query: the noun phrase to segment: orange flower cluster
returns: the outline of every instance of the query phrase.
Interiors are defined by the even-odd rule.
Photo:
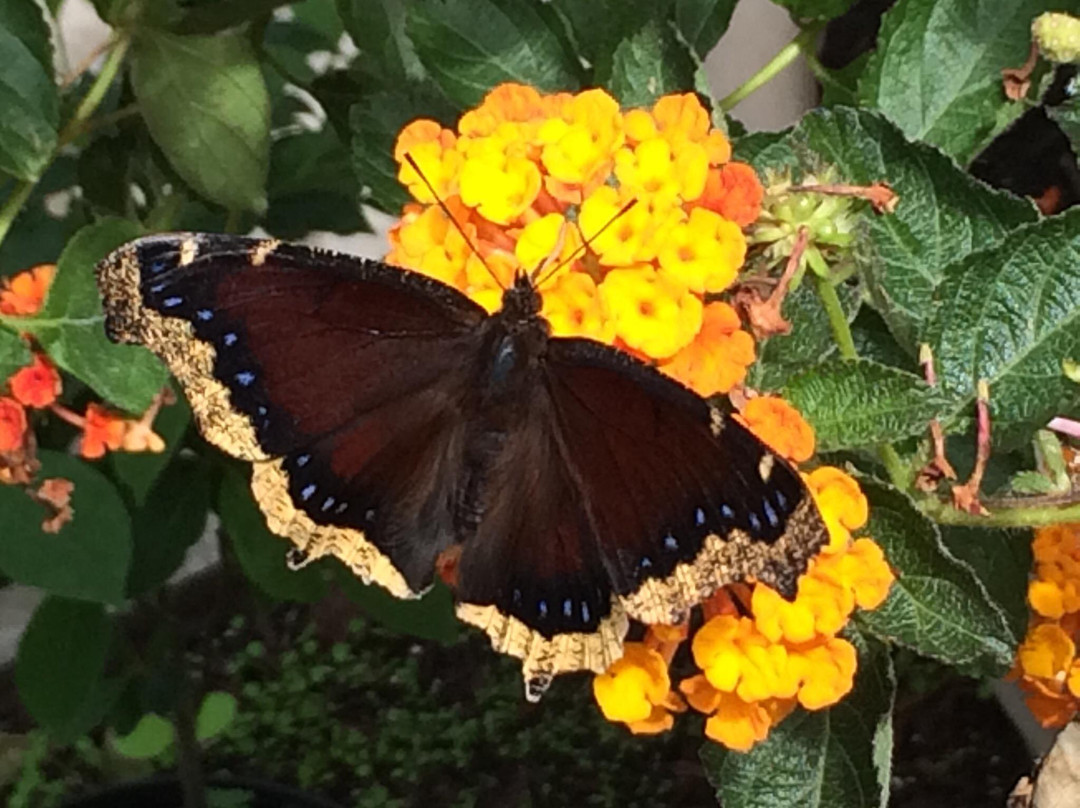
[[[0,387],[0,453],[19,452],[26,449],[30,425],[27,410],[46,409],[82,430],[80,452],[85,459],[101,458],[107,450],[146,451],[161,452],[165,446],[163,440],[149,428],[160,406],[156,403],[142,418],[135,420],[127,419],[91,402],[82,416],[62,406],[58,401],[62,386],[61,376],[47,355],[34,350],[30,364],[17,370]],[[55,274],[55,265],[40,265],[3,281],[0,287],[0,314],[12,317],[29,317],[37,314],[43,304]]]
[[[1064,727],[1080,710],[1080,660],[1077,656],[1076,642],[1080,637],[1080,523],[1054,525],[1038,529],[1033,542],[1034,574],[1029,584],[1027,598],[1031,611],[1031,618],[1026,636],[1017,653],[1014,670],[1021,688],[1027,693],[1026,703],[1039,722],[1046,727]]]
[[[664,96],[650,109],[624,110],[603,90],[543,95],[527,85],[505,84],[492,90],[478,107],[464,114],[454,132],[431,120],[415,120],[400,133],[395,149],[400,178],[416,199],[391,230],[388,262],[421,272],[456,287],[493,312],[499,305],[502,291],[520,271],[539,278],[544,314],[556,336],[584,336],[629,350],[703,395],[725,393],[741,383],[755,355],[754,344],[731,305],[713,298],[734,284],[748,248],[741,228],[758,218],[763,189],[751,167],[730,161],[731,147],[723,133],[711,127],[708,113],[694,94]],[[442,200],[467,240],[435,201]]]
[[[856,607],[873,610],[883,602],[894,579],[880,547],[869,538],[852,538],[868,519],[868,504],[856,481],[840,469],[821,466],[803,477],[829,529],[830,540],[799,580],[796,598],[791,603],[763,583],[735,584],[720,591],[704,605],[706,621],[691,640],[691,653],[702,673],[680,681],[678,688],[691,708],[707,715],[706,736],[740,752],[767,738],[768,730],[798,706],[815,711],[835,704],[852,689],[857,660],[855,648],[839,635]],[[679,701],[671,691],[666,666],[660,671],[657,653],[628,642],[626,655],[595,680],[594,693],[606,718],[626,723],[633,732],[656,732],[671,726]],[[790,405],[777,398],[761,397],[750,400],[740,417],[761,439],[791,461],[804,460],[814,454],[813,430]],[[650,635],[671,628],[653,626]]]

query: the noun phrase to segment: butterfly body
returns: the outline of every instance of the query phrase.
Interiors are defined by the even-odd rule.
[[[541,313],[541,295],[523,275],[504,294],[501,308],[491,315],[456,290],[410,271],[273,241],[195,234],[171,234],[138,240],[115,251],[97,268],[110,334],[115,340],[143,343],[162,356],[185,389],[204,435],[219,448],[254,463],[252,490],[272,529],[295,543],[298,562],[334,554],[361,576],[403,597],[416,596],[432,584],[439,555],[456,550],[458,615],[487,632],[496,648],[523,658],[530,697],[537,697],[554,674],[567,670],[602,670],[619,655],[629,616],[651,623],[675,622],[723,584],[751,577],[768,582],[789,597],[808,560],[827,537],[824,525],[797,473],[735,421],[657,370],[609,346],[585,339],[553,337]]]

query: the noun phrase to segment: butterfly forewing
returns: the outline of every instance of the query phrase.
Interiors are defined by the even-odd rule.
[[[431,582],[435,556],[451,539],[453,487],[460,467],[464,421],[457,416],[473,392],[471,357],[476,356],[476,326],[485,319],[484,311],[454,289],[380,264],[258,239],[182,235],[147,238],[122,248],[101,265],[99,276],[112,331],[118,338],[145,343],[164,357],[184,384],[205,436],[225,450],[247,459],[282,458],[256,473],[272,521],[308,552],[355,553],[368,541],[387,556],[407,586],[394,578],[391,589],[417,592]],[[296,512],[291,512],[281,489],[286,489]]]

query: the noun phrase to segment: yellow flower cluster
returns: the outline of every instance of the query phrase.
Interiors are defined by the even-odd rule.
[[[1021,688],[1027,692],[1027,706],[1044,727],[1060,727],[1069,722],[1080,708],[1080,660],[1076,653],[1076,642],[1080,635],[1080,523],[1047,526],[1037,530],[1033,541],[1034,575],[1029,583],[1027,599],[1032,613],[1026,637],[1018,650],[1014,671],[1019,676]]]
[[[839,635],[856,607],[873,610],[885,600],[894,578],[880,547],[869,538],[852,538],[868,519],[868,504],[856,481],[840,469],[825,466],[803,476],[828,527],[830,540],[799,580],[796,598],[790,603],[765,583],[732,584],[703,604],[707,620],[692,638],[691,653],[702,673],[680,681],[679,688],[689,706],[707,715],[705,735],[733,749],[744,752],[767,737],[768,730],[798,706],[815,711],[835,704],[852,689],[857,660],[855,648]],[[645,659],[645,648],[634,648],[594,683],[594,693],[606,718],[624,722],[633,732],[656,732],[671,726],[678,704],[661,657],[654,652]],[[781,399],[762,397],[749,401],[741,417],[760,437],[787,457],[808,458],[813,452],[813,432],[799,414]],[[648,636],[672,629],[653,625]]]
[[[464,113],[454,132],[431,120],[414,120],[400,134],[395,147],[400,179],[415,198],[391,232],[390,263],[416,270],[460,289],[490,311],[498,309],[502,291],[519,271],[540,275],[543,312],[555,336],[583,336],[618,346],[655,365],[703,395],[727,392],[742,381],[755,355],[754,344],[731,305],[711,298],[733,284],[746,256],[746,240],[741,228],[753,222],[760,210],[761,186],[751,167],[730,161],[731,147],[723,133],[711,127],[708,114],[694,94],[664,96],[650,109],[623,110],[604,90],[542,95],[527,85],[504,84],[491,91],[477,108]],[[436,201],[443,201],[468,240],[447,217]]]

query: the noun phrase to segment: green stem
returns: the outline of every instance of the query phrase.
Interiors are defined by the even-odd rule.
[[[808,273],[812,278],[816,290],[827,315],[832,333],[840,354],[844,360],[856,360],[858,356],[848,319],[834,285],[827,278],[823,278],[813,273]],[[907,491],[912,481],[910,470],[892,445],[884,442],[877,447],[879,458],[884,466],[893,485]]]
[[[751,94],[774,78],[794,61],[798,56],[809,48],[815,40],[820,29],[820,25],[814,25],[804,30],[783,48],[765,65],[739,87],[717,103],[723,112],[729,111]]]
[[[81,132],[84,125],[100,104],[118,72],[130,41],[125,37],[121,37],[113,44],[101,71],[94,81],[72,117],[59,134],[57,146],[49,165],[62,147],[74,140]],[[18,215],[29,198],[34,188],[44,173],[44,168],[41,173],[33,179],[19,181],[0,207],[0,244],[4,240]]]
[[[24,180],[17,183],[11,193],[0,208],[0,243],[2,243],[14,221],[31,194],[36,183],[28,180]]]
[[[1080,521],[1080,503],[1064,506],[1048,506],[1020,507],[993,511],[986,515],[971,514],[935,499],[928,499],[919,502],[921,509],[940,524],[988,527],[1037,527],[1068,522]]]
[[[829,279],[823,278],[814,273],[809,273],[812,277],[817,292],[827,315],[832,333],[840,354],[846,360],[858,359],[858,355],[848,321],[847,317],[835,288]]]
[[[111,48],[101,70],[73,115],[59,135],[59,147],[62,147],[76,138],[80,133],[84,125],[101,103],[118,73],[130,43],[128,38],[122,37],[117,39]]]

